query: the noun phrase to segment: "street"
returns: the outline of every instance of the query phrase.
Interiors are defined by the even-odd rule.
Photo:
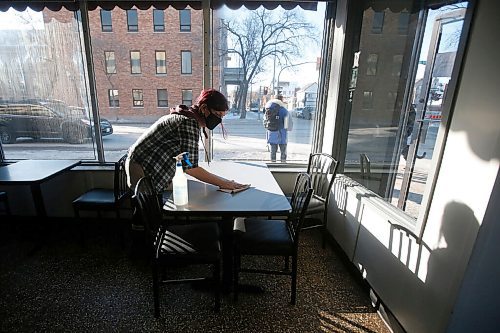
[[[214,148],[214,159],[236,159],[269,160],[269,153],[266,142],[266,132],[262,124],[262,114],[255,112],[247,112],[247,119],[239,119],[239,115],[228,114],[224,119],[223,123],[227,136],[223,138],[220,126],[213,131]],[[55,139],[42,139],[35,141],[29,138],[19,138],[15,144],[8,144],[2,145],[7,159],[42,159],[61,158],[61,153],[67,159],[95,160],[94,151],[94,143],[90,140],[82,144],[71,144]],[[391,163],[387,156],[392,156],[386,153],[385,149],[396,133],[396,128],[379,128],[350,129],[349,135],[346,161],[355,164],[359,163],[359,154],[364,153],[368,155],[372,163]],[[103,137],[103,142],[106,161],[114,161],[124,154],[151,123],[134,123],[121,120],[117,122],[112,122],[114,133]],[[310,153],[314,120],[307,120],[299,118],[293,118],[293,130],[288,133],[288,162],[306,162]],[[427,132],[426,141],[421,147],[419,154],[426,152],[425,160],[430,161],[438,127],[432,125]],[[204,146],[200,141],[200,160],[203,160],[204,152]]]

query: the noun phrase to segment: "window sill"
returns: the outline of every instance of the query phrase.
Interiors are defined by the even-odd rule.
[[[416,227],[416,220],[412,217],[397,207],[386,201],[376,193],[367,188],[348,176],[343,174],[337,174],[335,182],[349,184],[349,188],[362,199],[363,203],[368,205],[381,212],[386,216],[388,216],[391,223],[400,225],[414,232]]]

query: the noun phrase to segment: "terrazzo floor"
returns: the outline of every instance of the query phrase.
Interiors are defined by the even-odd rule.
[[[211,308],[213,297],[210,292],[197,289],[185,284],[172,285],[162,288],[162,298],[161,319],[155,319],[153,315],[151,277],[149,265],[143,254],[137,248],[121,247],[117,237],[102,227],[95,227],[87,239],[85,249],[78,243],[75,231],[66,225],[53,225],[50,239],[38,252],[30,253],[34,243],[29,224],[15,229],[2,226],[0,238],[0,332],[358,332],[383,333],[390,332],[371,305],[366,288],[355,279],[341,258],[329,247],[321,249],[321,238],[315,230],[302,233],[300,246],[297,306],[289,305],[289,277],[242,275],[241,282],[262,287],[264,292],[255,294],[241,293],[238,302],[233,301],[232,294],[224,295],[220,313],[215,313]],[[270,264],[269,260],[256,260],[256,265]],[[196,268],[177,268],[188,272]]]

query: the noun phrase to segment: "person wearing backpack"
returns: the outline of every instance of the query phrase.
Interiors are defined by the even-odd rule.
[[[282,96],[278,96],[278,98],[272,99],[267,102],[265,106],[264,119],[264,126],[266,129],[267,142],[270,146],[271,158],[271,162],[276,162],[276,158],[278,147],[280,151],[280,158],[281,162],[286,162],[287,156],[287,133],[291,128],[291,118],[285,104],[282,101]]]

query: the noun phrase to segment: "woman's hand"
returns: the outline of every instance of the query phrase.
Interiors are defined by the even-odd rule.
[[[247,184],[241,184],[232,180],[227,180],[219,187],[225,189],[234,190],[248,187],[251,185]]]

